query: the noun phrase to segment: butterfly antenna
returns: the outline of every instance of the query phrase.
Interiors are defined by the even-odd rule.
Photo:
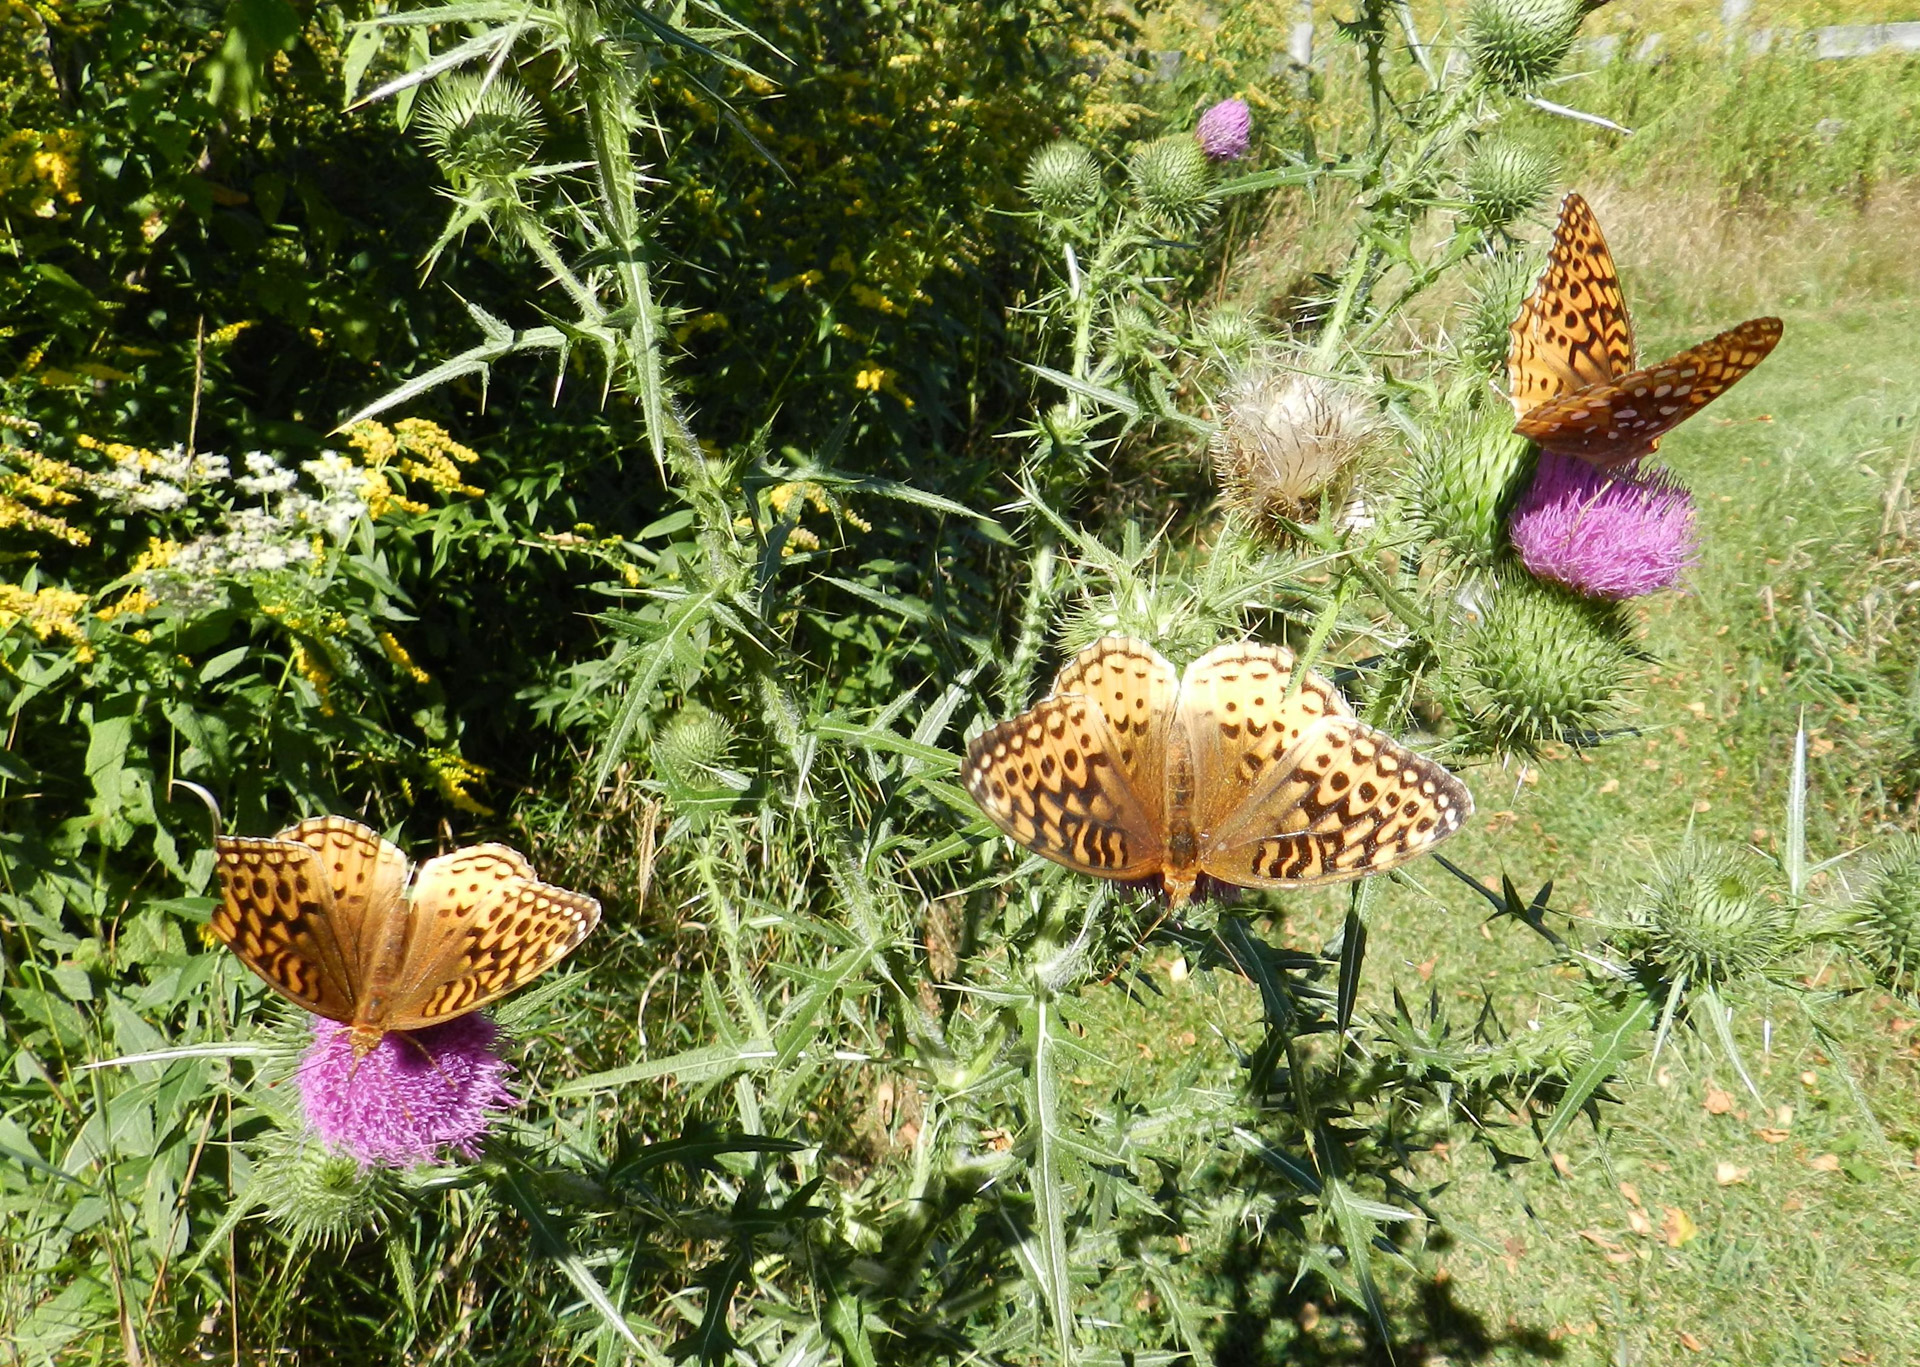
[[[224,828],[223,816],[217,799],[207,788],[195,782],[181,779],[172,779],[169,784],[169,793],[174,789],[185,789],[200,799],[209,811],[213,836],[216,840],[222,835]]]

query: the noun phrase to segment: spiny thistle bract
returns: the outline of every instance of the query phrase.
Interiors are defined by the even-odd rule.
[[[1570,49],[1587,6],[1586,0],[1474,0],[1466,20],[1466,46],[1474,71],[1492,86],[1511,94],[1529,94],[1558,72]]]
[[[440,78],[425,101],[421,116],[422,135],[430,153],[450,179],[505,180],[525,169],[539,152],[545,127],[538,103],[509,77],[460,74]]]
[[[1502,403],[1473,412],[1459,407],[1444,421],[1425,431],[1415,444],[1409,480],[1409,508],[1414,524],[1425,534],[1475,564],[1491,564],[1505,548],[1505,520],[1519,494],[1533,451],[1528,442],[1511,431],[1511,411]]]
[[[1849,940],[1856,952],[1872,967],[1878,979],[1890,988],[1910,994],[1920,993],[1920,839],[1906,835],[1876,859],[1867,886],[1849,913]]]
[[[1135,148],[1128,161],[1129,179],[1135,198],[1150,217],[1175,231],[1187,231],[1200,225],[1213,215],[1215,205],[1209,197],[1212,171],[1206,154],[1194,137],[1177,135],[1154,140]]]
[[[326,1248],[343,1246],[364,1232],[378,1231],[398,1205],[394,1170],[379,1165],[365,1164],[352,1154],[332,1147],[310,1135],[281,1135],[261,1157],[255,1169],[252,1189],[261,1193],[268,1216],[283,1227],[295,1245],[311,1244]]]
[[[1509,537],[1520,562],[1537,577],[1557,583],[1585,597],[1619,601],[1671,588],[1697,559],[1694,504],[1688,491],[1664,471],[1625,470],[1610,475],[1574,456],[1545,451],[1540,457],[1533,480],[1517,504],[1509,524]]]
[[[1468,214],[1475,224],[1490,230],[1504,227],[1537,208],[1551,193],[1560,171],[1552,158],[1534,149],[1504,139],[1490,138],[1480,141],[1464,170],[1462,180],[1469,204]]]
[[[1214,464],[1228,502],[1258,529],[1277,530],[1281,520],[1312,519],[1325,498],[1342,504],[1356,466],[1378,436],[1379,423],[1365,399],[1349,387],[1317,375],[1264,366],[1248,372],[1226,393],[1212,447]]]
[[[1580,742],[1586,733],[1614,718],[1637,669],[1621,624],[1612,610],[1513,573],[1488,581],[1478,593],[1479,620],[1468,627],[1441,675],[1449,711],[1460,723],[1455,745],[1465,753],[1533,755],[1548,741]]]
[[[1750,853],[1704,844],[1691,846],[1657,864],[1651,877],[1641,885],[1623,947],[1666,979],[1710,986],[1768,968],[1786,952],[1792,941],[1793,915],[1769,866]]]
[[[1223,304],[1216,307],[1199,320],[1194,332],[1194,342],[1215,360],[1231,364],[1244,361],[1262,338],[1262,330],[1252,311],[1243,305]]]
[[[1100,177],[1092,152],[1082,144],[1069,139],[1061,139],[1048,144],[1035,152],[1028,162],[1024,186],[1026,193],[1047,214],[1061,218],[1078,217],[1094,206],[1100,193]]]
[[[734,736],[733,728],[726,719],[699,704],[688,704],[660,729],[653,742],[653,752],[659,776],[674,786],[684,789],[709,789],[716,786],[714,771],[728,763]]]
[[[1484,262],[1476,274],[1473,294],[1467,306],[1464,332],[1459,342],[1461,354],[1467,363],[1489,373],[1503,374],[1511,340],[1510,329],[1540,271],[1540,264],[1531,253],[1516,250],[1501,253]]]

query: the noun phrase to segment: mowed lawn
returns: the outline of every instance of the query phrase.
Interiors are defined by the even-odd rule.
[[[1753,1097],[1706,1028],[1679,1028],[1659,1058],[1631,1062],[1597,1133],[1584,1121],[1560,1138],[1552,1160],[1506,1115],[1499,1147],[1535,1160],[1500,1171],[1466,1135],[1414,1162],[1423,1187],[1450,1182],[1435,1204],[1454,1227],[1419,1226],[1388,1288],[1398,1363],[1903,1363],[1920,1355],[1920,1075],[1920,1005],[1902,1002],[1808,951],[1791,984],[1730,987],[1733,1033],[1762,1100]],[[1804,708],[1810,736],[1810,858],[1867,848],[1901,826],[1903,707],[1911,706],[1914,647],[1900,639],[1898,609],[1920,574],[1906,565],[1920,392],[1920,302],[1793,285],[1789,243],[1773,255],[1786,340],[1755,374],[1669,439],[1660,454],[1698,498],[1703,558],[1685,595],[1664,595],[1640,610],[1651,667],[1628,723],[1641,733],[1530,767],[1469,769],[1479,815],[1446,853],[1490,883],[1507,873],[1526,895],[1553,879],[1553,906],[1593,922],[1575,933],[1593,944],[1619,916],[1651,860],[1693,837],[1780,850],[1794,727]],[[1489,1001],[1508,1028],[1526,1030],[1568,983],[1536,935],[1509,920],[1482,927],[1488,906],[1428,862],[1375,900],[1361,1009],[1390,1010],[1392,989],[1423,1005],[1432,991],[1462,1031]],[[1218,975],[1180,976],[1164,953],[1150,967],[1165,995],[1156,1008],[1118,998],[1102,1011],[1116,1058],[1217,1056],[1199,1071],[1214,1086],[1233,1087],[1236,1070],[1211,1027],[1256,1019],[1251,989]],[[1239,1328],[1223,1361],[1369,1362],[1352,1308],[1308,1303],[1279,1252],[1250,1298],[1271,1323]],[[1700,293],[1631,269],[1632,248],[1618,243],[1629,299],[1657,301],[1637,318],[1644,354],[1664,355],[1746,316],[1657,303]],[[1286,898],[1283,938],[1316,947],[1338,932],[1345,897]],[[1824,906],[1842,903],[1854,858],[1814,881]],[[1744,280],[1739,296],[1766,296],[1766,281]]]

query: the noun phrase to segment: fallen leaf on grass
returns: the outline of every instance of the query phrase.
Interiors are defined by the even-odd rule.
[[[1750,1172],[1749,1168],[1739,1167],[1730,1162],[1723,1161],[1716,1164],[1715,1173],[1716,1182],[1723,1187],[1745,1182]]]
[[[1561,1178],[1566,1179],[1571,1178],[1572,1172],[1570,1160],[1564,1152],[1553,1152],[1551,1156],[1551,1162],[1555,1171]]]
[[[1840,1170],[1841,1161],[1838,1155],[1833,1153],[1825,1153],[1816,1156],[1809,1160],[1809,1165],[1813,1170],[1823,1172],[1836,1172]]]
[[[1628,1222],[1630,1230],[1636,1235],[1643,1237],[1651,1237],[1655,1231],[1655,1227],[1644,1211],[1636,1208],[1628,1212]]]
[[[1633,1183],[1623,1181],[1618,1184],[1618,1189],[1621,1195],[1634,1206],[1639,1207],[1644,1205],[1642,1198],[1636,1187]]]
[[[1711,1114],[1720,1115],[1730,1112],[1734,1105],[1734,1098],[1730,1093],[1709,1082],[1703,1107]]]
[[[1705,1350],[1702,1342],[1690,1333],[1684,1331],[1679,1334],[1679,1338],[1684,1347],[1693,1352],[1699,1352]]]
[[[1756,1134],[1768,1144],[1778,1144],[1786,1141],[1790,1136],[1790,1132],[1785,1129],[1764,1127],[1757,1130]]]
[[[1617,1265],[1633,1261],[1635,1255],[1595,1230],[1580,1230],[1578,1235],[1600,1248],[1608,1262]]]
[[[1662,1228],[1665,1243],[1672,1248],[1680,1248],[1698,1235],[1698,1227],[1687,1213],[1679,1208],[1669,1206],[1663,1208],[1664,1217]]]

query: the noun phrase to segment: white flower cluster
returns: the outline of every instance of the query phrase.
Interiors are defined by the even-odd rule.
[[[183,448],[177,445],[158,452],[121,448],[113,457],[111,467],[95,476],[95,487],[104,499],[127,511],[170,512],[187,504],[191,490],[227,480],[230,471],[225,457],[209,454],[187,455]]]
[[[117,460],[112,474],[123,508],[168,513],[186,505],[189,488],[199,495],[220,484],[260,501],[255,506],[234,506],[222,500],[208,500],[206,511],[218,517],[222,525],[185,543],[166,562],[145,572],[142,585],[161,602],[185,611],[203,610],[219,599],[222,581],[278,572],[319,561],[323,541],[343,542],[368,507],[363,493],[368,473],[345,456],[329,450],[290,469],[271,454],[253,450],[241,459],[247,473],[231,477],[227,461],[219,456],[197,456],[185,477],[186,460],[177,450],[143,461],[138,458]]]

